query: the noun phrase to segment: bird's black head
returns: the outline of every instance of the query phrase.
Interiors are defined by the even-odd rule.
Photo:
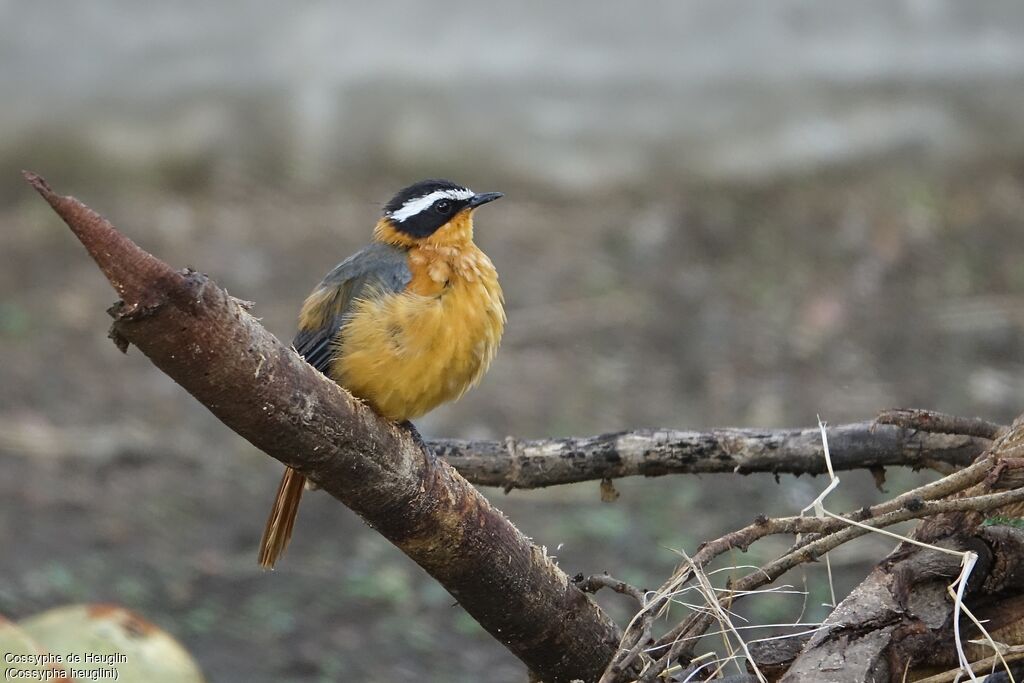
[[[501,197],[501,193],[477,194],[464,186],[446,180],[431,179],[418,182],[399,191],[384,207],[384,216],[395,230],[414,238],[424,238],[431,235],[466,209],[472,209]]]

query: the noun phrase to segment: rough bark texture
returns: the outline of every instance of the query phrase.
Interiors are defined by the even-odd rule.
[[[823,474],[827,471],[818,428],[781,430],[721,429],[704,432],[673,430],[642,430],[589,437],[539,440],[474,441],[438,440],[430,444],[464,476],[475,484],[527,489],[566,483],[641,475],[650,476],[683,473],[726,473]],[[828,428],[832,463],[836,470],[893,466],[926,467],[931,460],[961,466],[969,464],[992,443],[982,435],[928,433],[895,425],[866,422]]]
[[[230,296],[199,272],[178,272],[135,245],[101,217],[76,200],[55,195],[40,177],[26,173],[26,178],[74,231],[123,300],[110,311],[116,320],[110,334],[123,349],[130,342],[207,407],[229,427],[274,458],[297,469],[357,513],[440,582],[471,615],[545,681],[595,680],[615,651],[619,631],[594,602],[571,583],[564,573],[451,467],[416,446],[406,432],[383,420],[313,368],[268,332]]]

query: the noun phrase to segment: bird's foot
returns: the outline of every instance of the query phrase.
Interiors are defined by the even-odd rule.
[[[401,421],[403,422],[398,423],[400,427],[408,432],[416,444],[423,450],[429,453],[432,451],[421,435],[418,430],[412,422],[408,420]]]

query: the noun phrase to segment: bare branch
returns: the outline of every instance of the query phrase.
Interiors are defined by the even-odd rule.
[[[473,484],[525,489],[592,480],[685,473],[725,473],[822,474],[826,472],[818,428],[781,430],[721,429],[704,432],[673,430],[643,430],[577,438],[531,440],[481,441],[437,440],[429,444]],[[840,470],[895,466],[932,467],[936,461],[959,467],[968,465],[991,444],[989,440],[976,434],[935,434],[908,427],[864,422],[828,428],[833,466]]]
[[[96,213],[73,198],[57,196],[38,175],[25,173],[26,179],[70,226],[123,299],[114,309],[113,337],[121,345],[133,344],[233,430],[276,459],[295,468],[353,510],[439,581],[479,623],[546,681],[594,680],[611,658],[618,638],[617,628],[589,597],[572,585],[567,576],[450,466],[417,447],[405,431],[385,421],[302,360],[296,353],[274,337],[221,289],[200,273],[176,271],[137,246]]]
[[[933,411],[918,409],[893,409],[882,412],[877,418],[877,423],[897,426],[930,433],[957,434],[977,437],[990,440],[994,439],[1007,430],[1006,425],[1001,425],[979,418],[970,418],[950,415]]]
[[[646,604],[645,592],[637,587],[615,578],[606,573],[592,575],[585,577],[581,574],[574,577],[573,581],[579,589],[587,593],[594,593],[603,588],[608,588],[616,592],[633,598],[642,606]]]
[[[792,447],[803,448],[803,430],[736,430],[703,433],[662,430],[658,432],[643,431],[570,439],[519,440],[509,437],[503,441],[434,439],[427,442],[434,452],[443,456],[472,484],[530,489],[589,479],[605,481],[611,459],[620,458],[615,467],[617,477],[663,474],[738,472],[745,474],[766,473],[818,474],[821,470],[822,455],[809,470],[810,459],[801,449],[794,453]],[[949,475],[964,467],[990,443],[979,437],[923,433],[916,430],[865,422],[829,428],[848,435],[850,442],[863,441],[851,452],[837,451],[839,469],[867,468],[876,471],[884,467],[926,467]],[[125,429],[109,424],[71,426],[50,424],[48,441],[40,441],[37,427],[10,421],[0,428],[0,447],[57,455],[73,444],[76,449],[88,448],[96,457],[109,457],[126,448],[145,451],[159,447],[163,452],[193,456],[193,448],[167,441],[164,435]],[[614,442],[631,444],[632,452],[614,452]],[[672,438],[654,439],[652,434],[671,434]],[[764,453],[751,454],[758,442]],[[796,441],[787,437],[796,432],[802,435]],[[119,429],[116,440],[109,438],[113,430]],[[678,445],[690,440],[686,450]],[[723,434],[735,434],[737,438],[725,438]],[[607,449],[596,444],[612,444]],[[637,447],[646,441],[648,448]]]
[[[609,588],[614,591],[632,597],[639,605],[640,609],[629,627],[638,629],[639,635],[634,645],[628,650],[620,650],[609,664],[608,668],[599,680],[600,683],[629,670],[642,650],[651,640],[652,625],[655,613],[648,609],[648,592],[614,578],[606,573],[585,577],[581,574],[576,576],[574,580],[579,588],[586,592],[596,592],[602,588]]]

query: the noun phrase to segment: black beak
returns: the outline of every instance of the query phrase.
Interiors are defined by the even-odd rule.
[[[500,192],[492,192],[490,193],[477,194],[468,200],[468,208],[475,208],[505,196]]]

